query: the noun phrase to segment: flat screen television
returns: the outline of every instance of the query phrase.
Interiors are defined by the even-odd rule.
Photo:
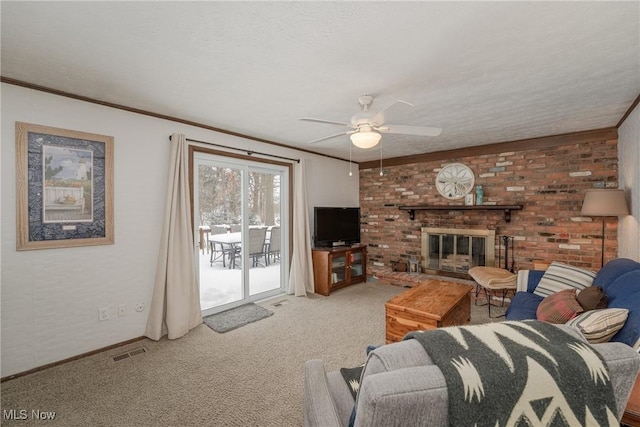
[[[314,207],[314,245],[317,247],[330,247],[337,246],[352,245],[360,242],[360,208],[356,207]]]

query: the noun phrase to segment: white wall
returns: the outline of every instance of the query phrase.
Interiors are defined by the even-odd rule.
[[[620,218],[618,231],[619,257],[624,257],[640,261],[640,105],[638,105],[619,128],[618,152],[619,162],[619,179],[620,187],[625,189],[631,215]]]
[[[354,164],[354,177],[348,178],[349,163],[217,133],[194,127],[57,96],[2,83],[1,90],[1,236],[1,377],[7,376],[140,336],[144,333],[148,310],[138,314],[133,308],[141,301],[149,307],[153,288],[167,177],[170,133],[183,133],[190,138],[307,160],[307,180],[310,210],[316,205],[358,205],[358,173]],[[115,245],[28,251],[16,252],[15,121],[31,123],[113,136],[115,146],[114,170]],[[98,322],[98,308],[109,308],[110,320]],[[126,304],[128,316],[118,317],[116,311],[119,304]]]

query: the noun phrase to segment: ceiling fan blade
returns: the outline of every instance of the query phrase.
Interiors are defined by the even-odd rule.
[[[354,131],[346,131],[348,132],[343,132],[324,137],[314,140],[307,142],[310,144],[319,142],[337,137],[344,135],[348,135],[349,134],[354,133]]]
[[[442,132],[442,128],[430,127],[404,126],[397,125],[387,125],[376,128],[379,132],[384,133],[404,134],[408,135],[431,136],[439,136]]]
[[[413,107],[414,107],[414,105],[408,102],[401,100],[395,100],[390,104],[385,107],[381,110],[374,114],[370,122],[380,125],[384,123],[384,112],[393,106],[400,103],[403,104]]]
[[[339,125],[344,126],[350,126],[350,124],[348,123],[335,121],[320,119],[310,118],[304,117],[299,119],[299,120],[313,122],[327,124]]]

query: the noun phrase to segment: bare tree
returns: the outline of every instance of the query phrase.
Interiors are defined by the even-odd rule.
[[[202,165],[199,169],[199,195],[199,216],[201,225],[232,224],[236,224],[240,222],[241,211],[240,204],[240,171],[235,169],[206,166]]]
[[[241,170],[201,165],[199,169],[199,217],[201,225],[236,224],[241,223]],[[270,173],[252,172],[248,174],[248,194],[249,224],[254,225],[272,225],[276,223],[276,214],[279,204],[279,191],[275,192],[274,175]]]

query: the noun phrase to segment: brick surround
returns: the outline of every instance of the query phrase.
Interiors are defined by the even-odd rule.
[[[601,219],[579,216],[585,190],[595,188],[618,188],[617,140],[601,140],[546,147],[521,150],[383,167],[383,176],[379,175],[381,169],[374,167],[360,169],[360,202],[362,218],[362,242],[368,245],[368,268],[371,273],[389,267],[393,261],[421,254],[420,227],[494,229],[497,236],[506,235],[515,237],[515,270],[533,268],[533,260],[551,261],[555,260],[596,270],[600,268]],[[476,184],[483,186],[485,204],[523,204],[523,210],[512,212],[511,223],[505,222],[502,211],[416,211],[415,221],[411,221],[407,212],[398,210],[397,206],[427,204],[448,205],[463,204],[463,200],[449,201],[440,196],[434,186],[435,176],[442,166],[453,161],[469,165],[474,172]],[[617,219],[606,218],[605,261],[617,256]],[[499,240],[496,236],[496,260],[499,248]]]

